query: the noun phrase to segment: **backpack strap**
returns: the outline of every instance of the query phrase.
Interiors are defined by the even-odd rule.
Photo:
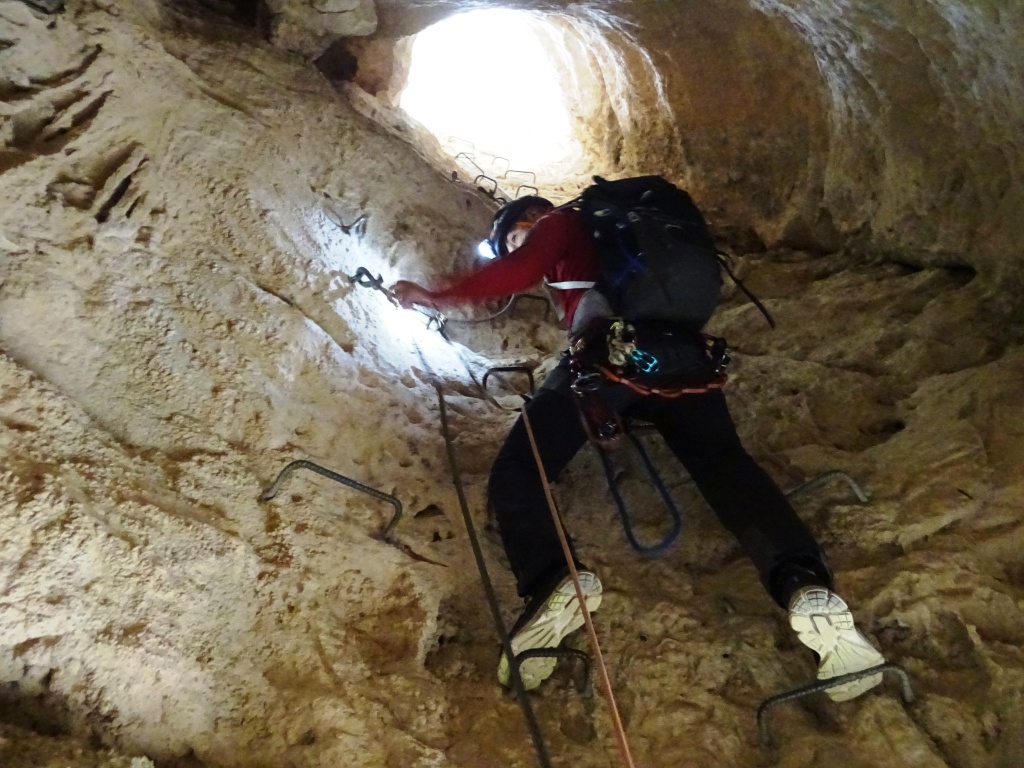
[[[724,252],[717,251],[718,262],[733,281],[758,309],[768,322],[772,329],[776,329],[776,322],[763,304],[743,283],[732,271],[729,267]]]
[[[548,282],[545,279],[545,286],[559,290],[584,290],[593,288],[598,284],[594,281],[570,281]]]
[[[777,327],[777,323],[764,305],[744,284],[731,270],[726,259],[727,254],[715,248],[717,259],[726,273],[762,314],[773,330]],[[561,281],[549,284],[545,279],[545,285],[549,288],[559,290],[590,289],[596,287],[597,283],[586,281]],[[585,196],[581,195],[557,207],[553,210],[575,209],[582,211],[584,207]],[[610,184],[604,178],[594,176],[595,186]],[[689,226],[697,226],[691,222],[681,222]],[[675,225],[679,227],[680,221],[673,220]]]

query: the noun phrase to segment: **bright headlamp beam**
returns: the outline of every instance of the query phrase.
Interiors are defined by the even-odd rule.
[[[490,242],[484,239],[478,246],[478,255],[482,258],[489,260],[493,260],[497,255],[492,248]]]

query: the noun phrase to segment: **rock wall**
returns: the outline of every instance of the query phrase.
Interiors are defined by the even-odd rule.
[[[421,665],[436,636],[438,589],[450,569],[429,549],[451,547],[448,523],[414,513],[451,501],[430,408],[431,381],[462,388],[477,355],[450,347],[416,315],[402,317],[380,294],[349,282],[360,265],[391,278],[416,269],[424,242],[445,255],[468,250],[466,232],[486,225],[488,212],[479,198],[442,180],[405,146],[387,139],[347,108],[314,70],[261,44],[255,35],[211,16],[190,17],[158,3],[80,4],[51,20],[6,0],[0,6],[4,83],[2,245],[2,521],[3,645],[0,662],[4,707],[20,713],[30,702],[47,732],[78,732],[158,760],[190,759],[235,765],[308,754],[351,765],[382,765],[388,753],[438,749],[437,708],[419,709],[433,683]],[[256,497],[287,461],[307,457],[390,493],[412,467],[420,493],[402,481],[408,529],[424,526],[425,546],[376,540],[392,508],[355,492],[297,476],[276,503],[259,504]],[[404,692],[389,703],[384,680],[364,662],[379,652]],[[378,735],[397,716],[429,743]],[[292,536],[307,539],[297,560]],[[378,715],[351,717],[366,705]]]
[[[437,173],[414,148],[356,112],[314,68],[213,8],[153,0],[77,0],[52,17],[15,0],[0,0],[0,722],[0,765],[163,767],[536,765],[517,707],[493,682],[497,645],[443,454],[435,385],[443,387],[469,504],[509,624],[520,607],[484,506],[487,469],[512,419],[477,387],[489,365],[526,362],[543,375],[563,343],[535,301],[486,323],[487,307],[451,319],[448,343],[417,314],[397,311],[379,292],[352,284],[359,266],[387,281],[469,269],[493,208],[475,189]],[[685,516],[685,535],[664,559],[642,560],[627,546],[589,450],[573,463],[555,491],[582,555],[607,584],[597,627],[638,765],[1012,767],[1024,761],[1024,530],[1023,325],[1013,290],[1019,275],[1012,204],[1020,188],[1018,10],[921,3],[866,9],[768,1],[752,4],[639,3],[519,5],[564,13],[557,27],[583,38],[604,27],[639,86],[629,120],[603,102],[594,158],[625,173],[663,166],[690,183],[738,252],[735,267],[781,323],[772,334],[743,295],[730,288],[710,330],[727,336],[737,351],[728,397],[746,446],[787,490],[830,469],[850,472],[872,497],[861,505],[840,482],[797,497],[798,509],[828,548],[861,628],[912,676],[918,704],[902,706],[893,685],[846,705],[788,705],[771,715],[779,750],[762,750],[753,715],[765,697],[811,679],[815,665],[761,589],[751,567],[656,439],[650,448]],[[605,704],[578,695],[566,666],[532,698],[556,765],[618,765]],[[380,32],[354,51],[377,49],[379,92],[390,86],[391,44],[468,3],[379,2]],[[405,513],[387,540],[390,505],[302,470],[268,503],[257,498],[283,466],[304,457],[400,499]],[[627,494],[645,541],[664,532],[664,519],[638,468],[622,457]],[[497,403],[513,408],[517,395],[492,382]],[[635,26],[617,26],[608,14],[634,14]],[[918,116],[921,99],[945,117]]]
[[[376,30],[377,20],[373,0],[266,0],[265,11],[268,20],[269,38],[274,44],[307,57],[319,57],[337,38],[370,35]]]
[[[915,264],[970,265],[989,279],[1019,286],[1021,226],[1015,212],[1021,208],[1023,63],[1019,42],[1024,31],[1024,12],[1015,7],[967,5],[949,0],[881,6],[795,0],[735,0],[713,4],[684,0],[668,4],[528,4],[529,10],[565,16],[588,29],[607,32],[607,43],[621,54],[633,98],[660,111],[661,97],[645,70],[647,61],[629,55],[633,41],[652,58],[673,122],[667,129],[651,123],[649,116],[617,121],[622,145],[610,170],[605,150],[595,151],[595,167],[618,172],[658,170],[688,185],[724,230],[752,231],[760,241],[828,252],[843,246]],[[458,2],[398,3],[382,0],[380,37],[397,40],[466,6]],[[473,3],[472,7],[516,7],[514,3]]]
[[[841,233],[854,236],[871,247],[921,263],[969,263],[992,278],[1019,280],[1019,259],[1014,255],[1022,234],[1016,212],[1024,199],[1022,189],[1024,62],[1019,42],[1024,31],[1024,15],[1020,8],[938,1],[888,6],[803,2],[758,2],[758,7],[787,19],[813,52],[828,99],[829,146],[823,171],[821,205]]]

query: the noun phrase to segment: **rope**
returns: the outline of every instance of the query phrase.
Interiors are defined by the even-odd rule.
[[[631,547],[645,557],[655,558],[663,556],[672,548],[682,532],[682,514],[676,506],[653,464],[652,460],[640,441],[631,431],[625,433],[642,461],[649,479],[660,497],[667,511],[670,525],[669,530],[659,542],[651,545],[642,544],[636,536],[632,519],[620,489],[611,460],[606,449],[594,442],[594,446],[602,463],[609,489],[619,513],[626,537]]]
[[[510,663],[512,681],[514,690],[536,750],[542,768],[551,768],[550,760],[541,732],[519,672],[519,660],[512,650],[511,642],[502,620],[499,604],[485,564],[481,547],[472,521],[464,491],[458,471],[448,425],[446,406],[441,386],[435,385],[439,401],[442,432],[445,441],[447,458],[470,542],[492,616],[499,635],[503,650]]]
[[[616,741],[624,764],[630,768],[635,768],[622,721],[617,706],[608,671],[605,663],[591,615],[588,609],[574,561],[558,511],[551,493],[550,487],[526,409],[523,408],[521,413],[557,534],[560,541],[584,620],[585,626],[596,660],[601,682],[610,711]]]

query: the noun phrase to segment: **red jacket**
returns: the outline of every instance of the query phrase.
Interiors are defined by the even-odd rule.
[[[545,278],[550,283],[569,281],[596,281],[599,275],[597,253],[586,227],[583,215],[575,209],[554,210],[536,222],[524,243],[510,255],[494,261],[442,288],[432,292],[437,301],[447,304],[496,298],[526,291]],[[554,298],[563,308],[566,328],[570,326],[577,307],[586,289],[553,290]]]

